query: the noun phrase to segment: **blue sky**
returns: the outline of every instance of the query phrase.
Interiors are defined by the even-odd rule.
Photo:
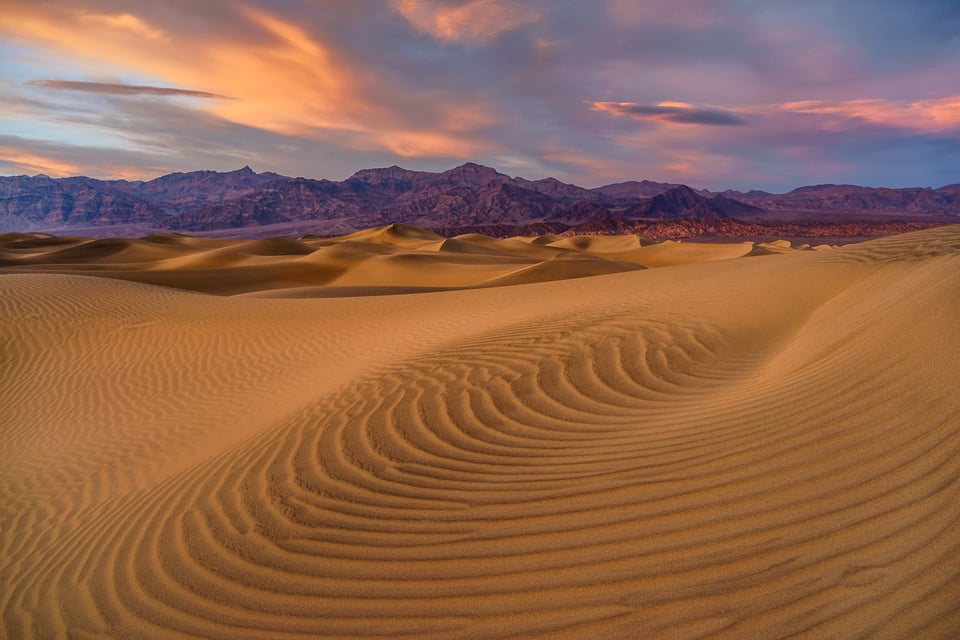
[[[906,3],[883,0],[785,2],[752,0],[465,0],[167,1],[5,2],[0,15],[0,174],[90,175],[96,177],[149,178],[178,170],[251,168],[317,178],[343,179],[360,168],[395,165],[437,171],[471,160],[526,178],[554,177],[589,187],[633,178],[685,183],[698,187],[785,190],[806,184],[831,182],[883,186],[939,186],[960,181],[960,4],[952,1]]]

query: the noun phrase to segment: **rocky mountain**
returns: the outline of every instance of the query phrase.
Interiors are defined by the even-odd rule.
[[[956,203],[956,198],[960,198],[960,183],[955,184],[947,185],[946,186],[936,189],[937,192],[941,194],[953,198]]]
[[[509,223],[544,217],[563,208],[563,202],[535,190],[518,186],[513,179],[488,167],[469,163],[441,173],[411,171],[396,167],[362,170],[342,182],[298,178],[274,180],[256,191],[230,201],[177,216],[169,221],[173,228],[189,231],[271,224],[301,220],[338,222],[338,228],[364,228],[394,221],[425,226],[446,225],[450,226]]]
[[[606,221],[616,217],[610,209],[589,201],[579,201],[560,212],[546,217],[547,221],[557,221],[572,224],[591,222]]]
[[[385,204],[407,197],[412,193],[420,191],[436,180],[438,174],[427,172],[407,170],[397,166],[392,166],[387,168],[366,169],[358,171],[345,181],[355,193],[362,193],[371,199],[380,199]]]
[[[750,190],[746,192],[743,192],[731,189],[727,189],[717,194],[728,198],[740,200],[740,201],[753,200],[774,196],[776,194],[760,190]]]
[[[356,221],[359,229],[378,225],[383,223],[375,204],[377,198],[364,198],[363,188],[357,191],[353,185],[325,180],[312,180],[301,178],[285,178],[271,181],[249,194],[211,206],[200,208],[173,216],[166,221],[169,228],[182,231],[203,231],[213,229],[236,228],[301,220],[326,221],[345,218]]]
[[[131,222],[162,225],[164,216],[163,208],[147,200],[131,194],[121,185],[81,177],[56,179],[41,175],[32,177],[22,176],[0,177],[0,230],[28,230],[45,228],[98,226]]]
[[[816,211],[843,211],[956,215],[960,213],[960,195],[953,189],[958,185],[951,185],[937,190],[930,188],[873,188],[850,185],[825,184],[801,187],[784,194],[770,194],[763,192],[723,192],[736,199],[767,210]]]
[[[653,197],[627,210],[624,217],[631,218],[704,218],[752,216],[763,213],[762,209],[719,195],[708,197],[701,195],[689,187],[681,185]]]
[[[464,186],[453,187],[437,194],[413,200],[401,205],[386,209],[381,214],[386,218],[422,226],[455,226],[489,224],[511,224],[546,219],[564,206],[560,201],[537,191],[523,188],[510,182],[493,181],[476,187]]]
[[[0,177],[0,229],[18,228],[23,229],[98,226],[135,223],[155,225],[159,228],[168,227],[171,216],[233,200],[252,193],[272,180],[287,178],[274,173],[255,173],[248,167],[231,172],[202,171],[170,174],[150,181],[98,180],[85,177],[54,179],[43,175]]]
[[[519,177],[512,179],[514,183],[523,188],[530,189],[551,197],[564,204],[574,204],[580,202],[599,202],[616,200],[616,198],[605,197],[605,194],[562,182],[554,178],[547,178],[531,181]]]
[[[271,181],[286,177],[271,172],[255,173],[248,166],[232,172],[201,171],[169,174],[149,181],[110,181],[114,187],[137,198],[160,206],[169,213],[181,213],[207,206],[211,206],[235,199],[251,193]]]
[[[541,225],[609,232],[635,225],[636,220],[698,220],[775,218],[783,212],[808,212],[814,219],[825,212],[907,215],[960,215],[960,183],[936,189],[876,189],[844,185],[818,185],[776,195],[760,191],[710,193],[681,185],[643,181],[625,182],[587,189],[551,178],[532,180],[507,175],[473,162],[441,172],[413,171],[396,166],[358,171],[344,181],[317,180],[254,172],[248,167],[229,172],[202,171],[172,174],[148,181],[100,180],[83,177],[55,179],[43,175],[0,177],[0,231],[77,231],[109,226],[193,232],[270,227],[283,232],[338,233],[394,222],[437,228],[534,228]]]
[[[687,186],[679,184],[661,183],[646,180],[640,181],[631,181],[616,183],[595,188],[591,191],[607,197],[617,199],[647,199],[664,193],[672,189]],[[696,192],[703,195],[710,195],[709,192],[700,190]]]

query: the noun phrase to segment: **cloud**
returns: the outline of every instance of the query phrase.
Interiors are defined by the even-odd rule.
[[[809,100],[789,102],[778,105],[778,109],[785,112],[830,117],[835,121],[845,119],[857,119],[877,124],[887,125],[927,132],[960,131],[960,95],[910,101],[877,99],[833,100]]]
[[[79,16],[82,21],[89,23],[103,25],[114,29],[125,30],[137,36],[152,39],[159,39],[165,37],[164,31],[149,24],[140,18],[130,13],[116,14],[100,14],[84,13]]]
[[[412,157],[449,155],[454,150],[461,159],[478,149],[473,132],[442,125],[461,121],[453,115],[473,111],[473,122],[494,120],[491,115],[476,115],[480,107],[469,104],[471,96],[430,91],[425,101],[417,91],[398,87],[392,78],[377,76],[353,61],[343,45],[336,46],[337,37],[354,43],[331,27],[332,35],[318,30],[316,22],[294,13],[281,13],[223,2],[223,12],[193,14],[183,2],[183,23],[167,30],[164,38],[132,38],[129,25],[140,24],[128,18],[118,23],[91,18],[85,13],[56,11],[44,5],[14,2],[8,11],[0,12],[0,32],[29,42],[56,57],[74,61],[80,68],[103,67],[114,77],[135,76],[160,79],[171,84],[41,81],[33,86],[103,95],[158,95],[215,98],[196,110],[235,123],[316,142],[333,139],[363,153],[375,149]],[[454,13],[448,24],[455,27],[477,7],[466,7],[466,13]],[[180,16],[173,8],[161,14],[171,20]],[[204,91],[177,88],[204,85]],[[462,26],[468,34],[479,31]],[[137,17],[145,25],[153,22]]]
[[[82,174],[82,169],[80,165],[63,162],[51,157],[25,152],[15,146],[0,145],[0,170],[6,174],[17,175],[21,174],[32,175],[43,174],[53,177],[67,177]]]
[[[685,0],[681,3],[674,0],[644,0],[640,2],[633,0],[608,0],[606,10],[617,23],[626,26],[649,25],[664,26],[687,31],[707,28],[718,24],[725,18],[726,10],[723,3],[715,0]]]
[[[96,175],[135,179],[156,176],[158,168],[163,166],[162,162],[157,162],[158,158],[131,151],[86,146],[24,138],[20,136],[0,134],[0,174],[44,174],[54,177],[64,177],[80,175]]]
[[[170,37],[154,39],[135,37],[128,30],[83,17],[87,15],[55,10],[44,5],[16,4],[0,13],[0,31],[25,40],[82,69],[105,69],[114,77],[134,76],[162,80],[165,84],[133,82],[129,85],[204,87],[206,93],[237,98],[229,101],[217,100],[200,108],[235,121],[284,132],[312,127],[356,128],[357,120],[367,109],[357,90],[357,78],[348,64],[294,20],[255,9],[231,8],[221,20],[226,27],[219,29],[213,16],[192,17],[190,13],[174,14],[167,19],[194,19],[184,23],[179,31],[170,29]]]
[[[93,82],[58,80],[32,80],[28,84],[45,88],[61,90],[117,95],[138,95],[181,96],[216,99],[232,99],[227,96],[209,92],[177,88]]]
[[[23,170],[49,165],[51,170],[109,177],[115,171],[138,171],[145,175],[205,168],[223,170],[244,166],[318,178],[344,178],[360,167],[397,165],[437,171],[471,159],[531,178],[550,175],[587,186],[643,178],[705,186],[786,189],[808,182],[878,182],[873,175],[895,184],[897,171],[922,184],[957,182],[955,152],[960,136],[956,1],[927,0],[911,4],[865,0],[762,3],[755,0],[599,0],[590,3],[537,0],[357,0],[342,2],[82,0],[0,0],[0,132],[21,137],[6,144],[5,156],[19,153]],[[895,161],[899,149],[910,163]]]
[[[594,102],[590,104],[594,110],[606,112],[618,116],[628,117],[640,120],[650,120],[683,124],[714,126],[733,126],[747,124],[747,119],[732,111],[713,108],[699,108],[685,103],[669,102],[661,102],[654,105],[647,105],[630,102]]]
[[[541,13],[519,3],[502,0],[471,0],[467,2],[451,5],[433,0],[392,0],[392,7],[418,30],[442,41],[453,41],[470,40],[478,42],[489,42],[507,32],[540,19]]]

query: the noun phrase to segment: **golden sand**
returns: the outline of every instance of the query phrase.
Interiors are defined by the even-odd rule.
[[[12,638],[787,638],[956,638],[960,616],[960,227],[946,227],[825,251],[796,251],[787,246],[651,244],[636,237],[601,240],[445,238],[391,226],[338,239],[227,241],[165,236],[134,240],[56,239],[27,234],[0,235],[0,636]]]

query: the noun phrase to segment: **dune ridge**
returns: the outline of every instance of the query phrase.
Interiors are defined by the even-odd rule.
[[[957,388],[960,345],[960,227],[947,227],[823,251],[799,251],[555,280],[603,258],[567,251],[492,276],[481,252],[462,262],[504,286],[405,295],[299,299],[215,296],[75,273],[0,274],[2,368],[0,481],[0,612],[7,637],[296,638],[334,637],[533,638],[953,638],[960,627],[960,415]],[[644,251],[624,240],[603,245],[604,253]],[[541,278],[503,280],[529,269],[552,269]],[[393,249],[374,255],[395,273]],[[319,259],[319,247],[292,260]],[[474,281],[447,273],[447,285]],[[362,291],[362,271],[346,268]]]
[[[253,294],[279,298],[287,288],[291,297],[329,297],[366,287],[366,294],[393,287],[405,291],[474,288],[532,283],[674,265],[736,258],[758,253],[787,253],[810,248],[794,248],[785,240],[772,252],[755,243],[716,244],[667,241],[659,244],[638,235],[517,238],[498,239],[478,234],[466,234],[450,238],[408,225],[392,224],[332,238],[304,237],[300,239],[277,237],[254,240],[203,239],[173,234],[157,234],[137,239],[120,238],[96,239],[12,233],[0,235],[0,272],[30,272],[95,275],[222,295]]]

